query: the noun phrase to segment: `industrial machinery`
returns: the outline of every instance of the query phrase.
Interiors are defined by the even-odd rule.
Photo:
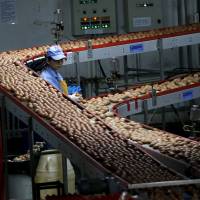
[[[184,131],[189,132],[190,134],[190,136],[195,137],[199,136],[197,135],[200,134],[200,106],[198,105],[194,105],[191,107],[190,114],[190,120],[192,124],[190,125],[186,125],[183,127]]]
[[[117,58],[113,57],[111,60],[111,64],[110,62],[111,67],[110,76],[106,78],[106,81],[109,87],[109,88],[111,91],[117,89],[117,81],[118,81],[120,77],[119,68],[119,60]]]
[[[198,105],[193,105],[191,109],[190,116],[190,120],[194,122],[200,122],[200,106]]]
[[[59,43],[57,42],[61,41],[61,39],[63,35],[64,27],[62,17],[62,13],[61,9],[57,9],[54,13],[54,18],[55,18],[53,22],[51,23],[56,26],[51,29],[53,36],[54,34],[54,39],[55,43]]]
[[[116,7],[115,0],[108,0],[110,1],[104,0],[73,0],[72,3],[72,20],[73,20],[72,24],[73,34],[76,35],[99,34],[112,33],[116,32]]]
[[[125,0],[125,16],[126,28],[127,32],[132,32],[136,31],[149,30],[162,27],[163,23],[162,10],[162,1],[156,0],[146,0],[148,1],[139,0],[135,1],[131,0]]]

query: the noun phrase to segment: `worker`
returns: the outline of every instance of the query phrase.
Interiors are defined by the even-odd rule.
[[[57,89],[66,95],[71,99],[76,102],[79,102],[80,98],[82,98],[82,96],[81,95],[77,95],[77,92],[81,92],[79,91],[81,90],[77,91],[74,90],[74,94],[68,93],[68,88],[67,84],[61,75],[58,71],[62,66],[64,62],[67,58],[64,53],[62,49],[59,45],[53,45],[47,49],[46,58],[46,62],[43,67],[42,65],[42,69],[40,72],[40,76],[49,83]],[[46,147],[47,149],[51,148],[51,147],[48,143]],[[44,141],[42,140],[37,138],[38,141]]]
[[[52,85],[57,89],[62,92],[73,100],[77,102],[80,99],[81,95],[77,95],[77,92],[81,93],[80,92],[80,87],[78,87],[79,89],[78,91],[74,91],[74,93],[72,94],[68,94],[68,88],[67,84],[61,75],[57,70],[60,69],[63,64],[64,60],[68,59],[67,58],[59,45],[54,45],[50,47],[49,47],[47,51],[46,58],[46,64],[42,71],[41,72],[40,76],[45,80]]]

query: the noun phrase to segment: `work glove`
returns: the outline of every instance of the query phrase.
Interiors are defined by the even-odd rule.
[[[71,95],[68,95],[68,97],[72,100],[76,102],[78,102],[82,99],[82,95],[75,93]]]

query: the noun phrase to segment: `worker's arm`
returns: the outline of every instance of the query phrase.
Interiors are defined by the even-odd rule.
[[[61,91],[61,88],[59,82],[56,80],[51,76],[47,74],[42,74],[40,75],[41,77],[42,78],[50,84],[60,91]]]
[[[72,85],[68,87],[68,93],[71,95],[68,95],[71,99],[77,102],[79,102],[82,97],[81,93],[81,89],[80,86]]]
[[[82,99],[82,95],[81,94],[77,94],[75,93],[71,95],[68,95],[69,98],[76,102],[78,102]]]
[[[60,83],[61,88],[63,93],[66,95],[68,95],[68,88],[67,84],[65,80],[61,80]]]

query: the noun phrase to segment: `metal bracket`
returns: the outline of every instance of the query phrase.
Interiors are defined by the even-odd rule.
[[[157,48],[158,50],[162,50],[163,49],[162,40],[163,39],[158,39],[157,42]]]
[[[200,179],[190,180],[190,179],[188,180],[183,180],[171,181],[159,182],[149,183],[133,184],[129,185],[128,188],[129,190],[138,189],[148,188],[159,187],[167,187],[176,186],[193,185],[199,185],[200,183]]]
[[[157,104],[157,94],[156,96],[157,92],[156,94],[156,89],[153,88],[153,84],[152,87],[151,93],[152,97],[152,106],[156,106]]]
[[[147,123],[148,121],[148,105],[147,100],[144,100],[143,103],[144,119],[144,122]]]
[[[88,40],[87,43],[87,50],[88,48],[87,53],[87,57],[89,58],[93,58],[93,53],[92,44],[92,40]]]
[[[74,55],[74,61],[76,69],[77,82],[79,86],[80,84],[80,74],[79,61],[79,52],[75,52]]]
[[[74,63],[77,63],[78,65],[79,61],[79,52],[74,52]]]
[[[162,39],[158,39],[157,42],[157,47],[159,55],[160,70],[160,79],[163,80],[164,80],[164,72],[163,65],[164,67],[163,54],[163,40]]]

